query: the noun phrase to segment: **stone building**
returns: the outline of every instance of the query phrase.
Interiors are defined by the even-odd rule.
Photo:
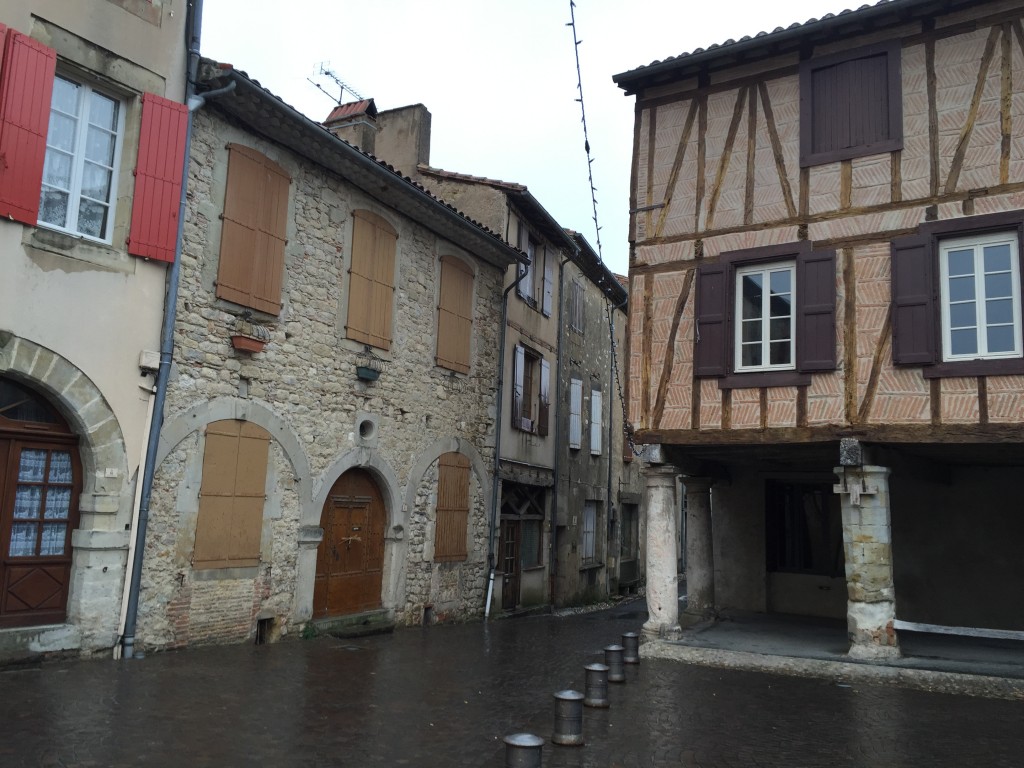
[[[1024,528],[1015,486],[1024,462],[1024,350],[1021,315],[1024,214],[1024,9],[1007,0],[889,1],[655,62],[613,78],[636,102],[631,209],[629,417],[653,449],[648,477],[649,531],[671,526],[672,479],[678,470],[686,482],[688,611],[698,616],[730,608],[846,619],[853,657],[898,655],[900,633],[910,630],[1024,638],[1024,616],[1012,596],[1024,593],[1019,554]],[[653,550],[649,559],[650,633],[674,631],[676,621],[673,559]]]
[[[327,624],[424,623],[478,616],[484,609],[502,280],[507,268],[522,258],[517,250],[414,183],[303,117],[237,70],[202,62],[199,91],[211,93],[206,106],[195,114],[173,370],[161,438],[143,570],[138,643],[149,648],[273,638]]]
[[[181,0],[112,0],[0,2],[0,278],[0,660],[57,651],[90,653],[113,647],[117,639],[137,479],[147,438],[168,263],[174,261],[187,114],[184,105],[187,4]]]
[[[430,167],[431,115],[422,104],[379,112],[371,99],[336,108],[324,123],[332,131],[384,160],[495,231],[530,256],[531,265],[509,269],[504,280],[506,298],[503,321],[501,412],[498,439],[501,459],[494,494],[498,523],[493,526],[495,567],[492,609],[511,611],[549,604],[566,605],[599,599],[619,590],[621,561],[626,560],[626,587],[636,587],[641,579],[638,508],[640,485],[638,467],[624,461],[621,409],[612,356],[612,332],[618,337],[625,332],[626,292],[581,235],[561,227],[524,185]]]

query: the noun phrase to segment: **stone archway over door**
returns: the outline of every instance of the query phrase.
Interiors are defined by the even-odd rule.
[[[370,473],[362,469],[353,469],[344,473],[334,484],[324,506],[321,519],[324,536],[318,547],[313,606],[313,618],[333,617],[373,610],[381,607],[384,553],[384,535],[387,516],[381,492]]]

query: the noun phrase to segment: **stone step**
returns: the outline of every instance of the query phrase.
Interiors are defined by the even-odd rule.
[[[313,620],[311,623],[316,635],[328,635],[341,638],[354,637],[388,633],[393,631],[395,627],[395,622],[390,611],[385,608],[361,613]]]

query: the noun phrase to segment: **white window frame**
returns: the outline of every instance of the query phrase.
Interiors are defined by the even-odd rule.
[[[596,537],[597,523],[597,501],[588,500],[584,502],[582,513],[580,556],[583,564],[593,563],[597,557]]]
[[[590,421],[590,451],[591,455],[600,455],[602,451],[603,415],[603,400],[602,391],[598,389],[591,389],[591,396]]]
[[[734,371],[741,372],[796,370],[796,261],[792,260],[782,262],[760,263],[737,268],[735,272],[733,314],[734,334]],[[789,362],[782,364],[770,364],[770,357],[770,305],[770,272],[788,271],[790,275],[790,309]],[[752,274],[759,274],[763,275],[762,313],[759,319],[762,331],[761,337],[762,365],[743,365],[743,306],[742,283],[744,277]]]
[[[944,362],[1015,358],[1021,357],[1024,346],[1022,338],[1022,303],[1020,277],[1020,257],[1017,232],[1013,230],[1003,232],[955,238],[939,241],[940,295],[942,331],[942,358]],[[984,276],[984,248],[988,246],[1006,244],[1010,247],[1010,265],[1012,317],[1014,336],[1014,349],[1002,352],[989,352],[987,333],[981,332],[988,328],[986,303],[987,297]],[[949,252],[973,249],[974,265],[973,275],[975,286],[975,335],[978,351],[973,353],[952,354],[951,298],[949,292]]]
[[[569,431],[568,439],[569,441],[569,448],[576,450],[580,449],[582,444],[582,380],[577,378],[570,378],[570,385]]]
[[[115,227],[116,206],[118,198],[118,180],[125,137],[125,114],[127,107],[125,100],[108,91],[94,87],[87,81],[69,76],[64,73],[57,73],[54,80],[63,80],[78,87],[77,114],[73,116],[76,122],[69,190],[60,190],[68,194],[68,206],[65,226],[41,219],[43,208],[41,201],[38,225],[96,242],[111,244]],[[94,92],[117,103],[118,110],[115,134],[115,144],[112,163],[109,196],[108,200],[104,201],[108,208],[105,231],[101,237],[78,231],[77,224],[81,200],[88,130],[82,130],[83,126],[88,126],[90,98]],[[46,156],[50,156],[51,151],[67,154],[64,150],[51,148],[48,129]],[[40,199],[47,188],[60,189],[47,184],[44,176],[40,191]],[[51,115],[54,106],[51,101]]]

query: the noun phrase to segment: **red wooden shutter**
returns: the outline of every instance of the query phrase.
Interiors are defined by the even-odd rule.
[[[892,246],[891,280],[892,284],[893,358],[895,365],[929,365],[937,362],[937,343],[934,259],[929,237],[923,234],[894,239]]]
[[[146,92],[142,97],[142,114],[131,224],[127,251],[133,255],[173,263],[177,238],[179,210],[188,118],[187,106]]]
[[[0,215],[34,226],[37,222],[56,59],[55,51],[20,33],[4,28],[2,37],[2,69],[0,73]]]
[[[511,418],[512,426],[517,429],[522,429],[523,400],[525,360],[525,348],[516,344],[514,348],[513,371],[512,410]]]
[[[797,257],[796,294],[796,345],[797,369],[802,372],[834,370],[836,365],[835,323],[836,280],[835,251],[801,252]]]
[[[727,299],[729,292],[727,282],[729,271],[724,264],[700,265],[697,275],[695,348],[695,365],[694,372],[696,376],[724,376],[727,372],[727,347],[729,340],[726,336],[726,327]]]
[[[545,436],[549,434],[550,409],[550,363],[545,359],[540,359],[540,386],[537,431],[538,435]]]
[[[550,316],[552,312],[553,298],[554,264],[555,260],[545,247],[543,248],[544,258],[543,287],[542,294],[542,313],[546,316]]]

